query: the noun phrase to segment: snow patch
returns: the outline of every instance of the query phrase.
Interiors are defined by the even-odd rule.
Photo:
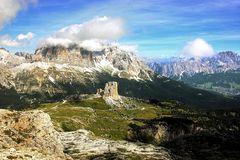
[[[43,62],[37,62],[33,63],[24,63],[14,68],[17,70],[31,70],[37,67],[41,68],[42,69],[46,70],[51,66],[47,63]]]
[[[51,82],[55,84],[55,79],[53,77],[49,76],[48,78]]]

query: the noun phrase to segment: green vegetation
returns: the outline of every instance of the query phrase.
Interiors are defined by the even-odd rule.
[[[49,113],[57,129],[67,131],[72,131],[83,128],[94,132],[96,136],[117,140],[126,138],[128,129],[128,125],[131,123],[142,124],[138,119],[152,119],[157,118],[161,116],[166,116],[170,111],[166,109],[157,107],[145,102],[137,101],[136,100],[133,102],[135,107],[130,109],[122,108],[117,108],[109,106],[105,102],[101,97],[96,99],[84,100],[80,101],[70,102],[63,103],[63,102],[52,103],[48,103],[40,105],[40,109],[44,110],[45,112]]]
[[[48,103],[40,105],[40,109],[41,109],[48,113],[51,117],[55,125],[58,130],[71,131],[79,129],[86,129],[91,131],[97,136],[110,139],[117,140],[123,140],[127,138],[127,133],[129,128],[129,124],[132,123],[139,125],[143,125],[144,124],[143,120],[149,120],[157,118],[170,117],[174,117],[185,118],[190,119],[196,122],[200,127],[205,128],[211,131],[223,132],[225,133],[230,132],[234,132],[239,131],[240,122],[239,119],[239,112],[211,111],[206,112],[190,109],[178,102],[174,101],[152,103],[145,101],[141,101],[139,100],[126,98],[125,102],[132,106],[128,109],[121,107],[120,108],[107,105],[102,98],[98,98],[94,99],[88,99],[80,101],[67,102]]]

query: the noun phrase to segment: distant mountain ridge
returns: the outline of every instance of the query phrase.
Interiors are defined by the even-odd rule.
[[[154,70],[157,73],[163,76],[169,77],[169,78],[183,82],[193,87],[217,92],[226,95],[235,96],[240,94],[240,55],[236,53],[229,51],[226,52],[221,52],[212,57],[196,58],[173,58],[169,60],[163,59],[152,60],[147,62],[148,66]]]
[[[149,62],[147,62],[148,66],[154,70],[157,73],[164,76],[169,77],[179,76],[179,77],[184,74],[186,75],[190,75],[190,76],[196,73],[208,73],[225,72],[229,70],[236,70],[240,69],[240,55],[231,51],[227,51],[225,52],[221,52],[212,57],[194,58],[174,58],[174,60],[168,62],[159,60],[153,60]]]

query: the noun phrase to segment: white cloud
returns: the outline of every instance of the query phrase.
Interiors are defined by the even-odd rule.
[[[98,40],[94,39],[96,40],[86,40],[82,41],[79,45],[84,48],[91,51],[101,51],[103,48],[104,44],[103,40],[102,42]]]
[[[26,33],[28,34],[20,34],[15,38],[17,39],[12,40],[8,35],[0,36],[0,45],[5,46],[13,47],[17,47],[24,46],[30,43],[30,41],[34,38],[34,34],[31,32]]]
[[[40,42],[40,46],[38,47],[48,45],[54,45],[52,46],[59,45],[67,46],[72,43],[73,43],[71,40],[67,39],[60,38],[48,37],[47,39],[43,40]]]
[[[78,43],[82,41],[95,39],[96,40],[116,40],[127,34],[127,30],[125,26],[124,20],[120,18],[113,18],[107,17],[103,16],[105,17],[98,17],[84,23],[80,24],[71,25],[61,29],[58,31],[52,36],[46,39],[43,43],[44,44],[50,43],[51,44],[58,42],[61,44],[63,43],[67,43],[71,42]]]
[[[194,40],[187,43],[187,44],[183,49],[181,53],[184,55],[196,57],[204,57],[213,56],[215,53],[213,47],[204,40],[200,38],[198,38]]]
[[[115,46],[116,46],[122,50],[126,51],[127,52],[138,52],[138,45],[125,45],[117,43],[110,43]]]
[[[131,52],[135,52],[137,50],[137,46],[135,45],[120,45],[119,43],[113,42],[111,41],[117,40],[128,33],[127,29],[126,29],[124,20],[120,18],[114,18],[103,16],[105,17],[98,17],[86,22],[79,24],[72,25],[61,29],[58,31],[53,35],[40,42],[40,46],[39,47],[43,46],[52,45],[62,45],[67,47],[71,44],[78,44],[79,46],[92,51],[100,51],[105,47],[109,45],[117,46],[118,47],[123,50]]]
[[[0,29],[7,23],[13,19],[17,14],[20,11],[24,9],[30,4],[36,4],[37,2],[37,0],[1,0],[0,5]]]

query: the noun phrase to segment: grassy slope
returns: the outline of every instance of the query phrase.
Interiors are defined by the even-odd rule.
[[[61,103],[63,102],[54,103],[42,104],[40,108],[44,110],[45,112],[49,113],[54,123],[58,129],[62,129],[66,131],[70,131],[75,130],[82,128],[87,129],[93,131],[97,135],[105,138],[116,139],[125,139],[127,134],[128,126],[129,123],[133,122],[132,118],[138,118],[151,119],[157,117],[157,108],[152,107],[147,104],[138,102],[138,109],[128,110],[121,108],[112,109],[111,106],[107,105],[103,99],[99,98],[100,99],[86,100],[77,102],[73,102]],[[141,108],[147,108],[148,112],[141,111]]]
[[[169,117],[177,117],[188,118],[194,120],[198,125],[208,129],[218,130],[220,132],[227,133],[230,126],[239,126],[239,120],[236,120],[235,116],[236,112],[228,112],[227,115],[220,114],[213,112],[200,112],[195,110],[191,110],[185,107],[181,104],[174,102],[163,102],[159,105],[155,105],[140,101],[132,100],[131,102],[136,107],[131,109],[119,108],[113,108],[107,105],[103,100],[104,99],[98,98],[100,99],[85,100],[77,102],[68,102],[64,103],[60,102],[54,103],[42,104],[40,108],[46,112],[49,113],[57,129],[67,131],[71,131],[79,129],[86,129],[94,132],[96,136],[116,140],[121,140],[126,139],[129,126],[130,123],[134,123],[138,125],[143,125],[142,119],[149,120],[156,118]],[[221,126],[219,130],[219,124]]]

